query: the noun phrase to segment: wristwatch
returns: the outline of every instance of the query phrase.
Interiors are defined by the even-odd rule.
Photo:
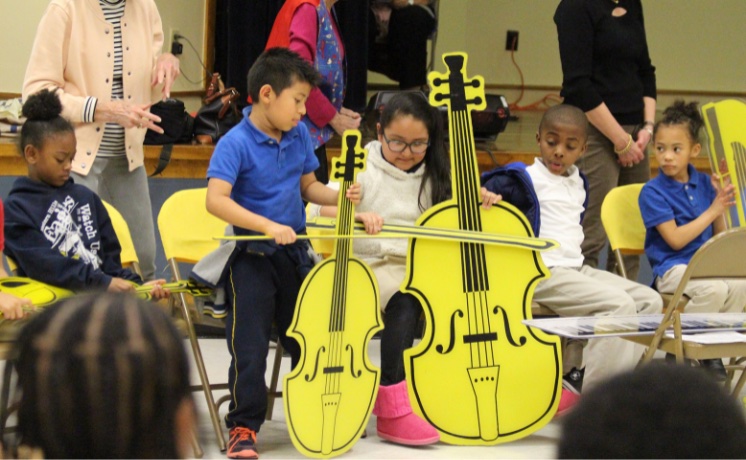
[[[643,125],[643,129],[648,132],[651,136],[652,139],[653,134],[654,122],[650,121],[645,121]]]

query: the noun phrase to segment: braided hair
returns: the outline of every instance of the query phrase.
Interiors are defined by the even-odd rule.
[[[41,449],[47,458],[175,458],[179,457],[176,427],[176,412],[184,401],[190,401],[189,366],[179,334],[168,316],[158,306],[128,294],[105,293],[69,298],[47,309],[31,320],[20,334],[17,366],[19,387],[21,394],[18,416],[18,428],[23,445]]]
[[[48,138],[62,133],[74,133],[74,129],[71,123],[61,116],[62,110],[61,101],[54,90],[44,89],[28,97],[23,105],[22,113],[26,120],[22,126],[19,144],[22,157],[26,146],[31,145],[40,150]]]

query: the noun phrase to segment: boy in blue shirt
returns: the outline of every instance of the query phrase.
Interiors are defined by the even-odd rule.
[[[659,175],[644,186],[639,197],[639,203],[646,230],[645,251],[652,267],[657,289],[662,293],[673,293],[680,281],[692,256],[709,238],[725,229],[724,213],[729,207],[735,205],[733,184],[721,187],[715,175],[711,178],[697,171],[690,163],[690,159],[698,155],[702,149],[698,137],[703,121],[696,104],[676,101],[673,106],[666,109],[661,120],[654,127],[654,151],[660,168]],[[688,282],[684,293],[690,299],[686,306],[686,313],[742,312],[746,303],[746,283],[738,280],[693,280]],[[725,371],[721,359],[703,360],[702,365],[711,371],[720,379],[725,379]]]
[[[317,181],[314,172],[319,166],[307,128],[299,122],[306,112],[305,104],[312,88],[321,82],[318,73],[298,55],[284,48],[273,48],[264,52],[253,65],[248,76],[248,90],[254,104],[244,109],[242,121],[224,136],[217,145],[208,168],[207,210],[232,225],[236,235],[263,234],[273,237],[271,242],[239,242],[228,264],[224,282],[228,311],[226,329],[229,350],[232,358],[229,373],[229,386],[232,398],[226,420],[230,433],[228,458],[257,458],[256,435],[264,420],[267,403],[265,372],[272,322],[276,323],[282,345],[288,351],[294,367],[300,359],[300,346],[285,334],[292,320],[297,296],[304,278],[312,266],[307,241],[296,240],[297,233],[305,233],[305,209],[303,200],[323,205],[336,205],[338,192]],[[360,185],[354,184],[345,193],[353,203],[360,202]]]

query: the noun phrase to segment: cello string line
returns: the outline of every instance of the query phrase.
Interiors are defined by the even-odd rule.
[[[327,356],[327,368],[336,367],[340,362],[340,346],[338,334],[335,332],[339,330],[339,317],[342,306],[345,287],[344,280],[343,267],[346,267],[345,256],[349,250],[349,240],[340,239],[335,242],[334,252],[336,261],[335,263],[332,293],[332,305],[329,322],[329,352]],[[338,223],[338,233],[348,234],[350,230],[349,218],[350,210],[349,201],[340,196],[338,203],[338,213],[340,217]],[[326,373],[325,393],[335,392],[338,387],[337,373]],[[341,184],[340,190],[346,190],[349,186],[349,181],[343,180]]]
[[[464,130],[462,156],[464,165],[463,172],[464,188],[468,197],[464,205],[467,215],[468,229],[474,231],[482,231],[479,209],[479,185],[475,169],[470,113],[466,110],[460,114],[460,122]],[[474,319],[473,328],[478,335],[490,331],[488,324],[489,316],[485,310],[485,291],[487,284],[486,279],[484,249],[482,245],[469,244],[474,289],[471,299],[471,308],[474,312]],[[477,342],[479,364],[484,365],[488,362],[492,342],[488,341]]]
[[[462,111],[457,114],[456,123],[459,129],[461,144],[458,152],[460,169],[459,176],[464,186],[460,187],[460,191],[465,198],[463,202],[466,222],[469,230],[478,231],[482,230],[479,208],[479,185],[475,171],[471,125],[469,113],[466,111]],[[486,258],[483,245],[468,244],[468,255],[471,260],[470,266],[472,282],[476,284],[471,302],[467,301],[469,308],[473,313],[474,319],[469,321],[470,329],[474,328],[478,334],[491,331],[487,300],[486,290],[488,283],[486,269]],[[478,351],[479,363],[490,365],[494,359],[494,343],[490,341],[476,343]]]
[[[348,239],[343,247],[344,249],[343,254],[338,254],[337,264],[339,269],[340,277],[339,304],[338,304],[335,333],[336,343],[335,363],[339,366],[343,365],[344,345],[344,328],[346,317],[347,289],[349,285],[349,261],[352,242]],[[343,197],[339,199],[342,201],[344,210],[344,221],[343,226],[345,235],[351,234],[354,226],[354,205],[347,199]],[[334,380],[334,391],[338,393],[340,384],[341,373],[336,373]],[[344,181],[341,190],[347,190],[353,181]]]
[[[463,149],[463,134],[460,111],[451,110],[449,120],[450,124],[453,155],[452,153],[453,171],[452,189],[457,199],[457,204],[459,224],[460,229],[468,228],[464,206],[468,200],[465,194],[464,180]],[[462,291],[465,295],[466,315],[466,320],[469,333],[472,331],[472,324],[475,319],[473,309],[469,300],[471,293],[472,281],[470,277],[471,268],[469,263],[470,259],[469,255],[470,247],[467,243],[460,242],[460,251],[462,282]],[[476,353],[477,360],[480,350],[471,342],[469,348],[471,366],[473,367]]]
[[[460,229],[472,229],[470,212],[469,185],[469,178],[466,162],[467,149],[465,144],[467,132],[465,128],[464,117],[464,111],[452,112],[453,127],[452,132],[456,133],[454,147],[454,162],[456,169],[455,176],[458,180],[453,188],[458,191],[459,201],[458,205]],[[474,254],[474,246],[468,243],[461,243],[462,273],[463,283],[464,288],[468,330],[470,334],[475,332],[474,328],[479,322],[473,300],[475,288],[475,283],[473,270]],[[475,361],[480,362],[482,351],[477,343],[471,341],[469,345],[471,366],[474,366]]]

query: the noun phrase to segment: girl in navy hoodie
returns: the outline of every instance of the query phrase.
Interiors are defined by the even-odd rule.
[[[5,203],[5,253],[18,264],[18,275],[29,277],[42,282],[75,291],[85,290],[132,291],[136,284],[142,284],[142,279],[135,273],[122,267],[120,259],[121,248],[108,214],[100,198],[84,186],[75,184],[70,177],[72,161],[76,151],[76,140],[72,124],[60,116],[62,107],[58,97],[53,91],[44,90],[28,98],[23,107],[23,114],[27,119],[21,131],[20,150],[28,165],[28,176],[16,180]],[[152,295],[156,298],[164,298],[169,294],[161,286],[166,280],[156,280],[147,284],[153,286]]]

